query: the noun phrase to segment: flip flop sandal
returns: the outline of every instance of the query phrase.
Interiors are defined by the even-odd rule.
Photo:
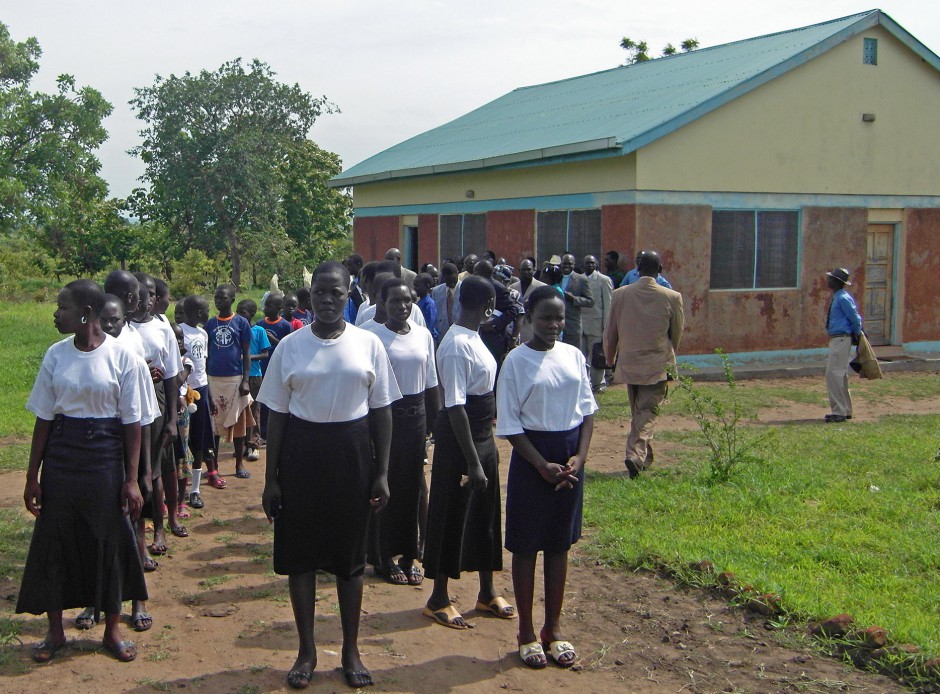
[[[533,669],[544,669],[547,665],[547,659],[542,645],[537,641],[519,646],[519,655],[525,665]]]
[[[146,572],[151,572],[156,571],[159,566],[157,561],[151,557],[146,557],[143,562],[143,570]]]
[[[308,672],[299,670],[290,670],[287,676],[287,682],[291,688],[298,689],[306,689],[309,685],[312,678],[312,672]]]
[[[97,622],[94,616],[94,610],[91,608],[85,608],[79,615],[75,617],[74,621],[75,627],[81,630],[88,630],[94,627]]]
[[[181,519],[190,519],[191,515],[189,508],[186,504],[181,504],[178,508],[178,517]]]
[[[134,642],[124,640],[114,643],[102,642],[102,646],[120,662],[132,662],[137,656],[137,649]]]
[[[466,623],[462,626],[454,621],[462,616],[451,604],[447,606],[436,610],[426,607],[423,610],[422,614],[428,617],[440,625],[453,629],[462,630],[474,628],[472,624]]]
[[[138,632],[143,632],[151,629],[153,624],[152,616],[147,612],[137,612],[132,615],[131,622],[133,629]]]
[[[43,640],[35,645],[32,650],[31,655],[32,659],[36,662],[42,664],[49,662],[56,654],[60,650],[66,646],[67,642],[56,644],[54,642]]]
[[[558,665],[564,668],[568,668],[572,666],[577,658],[577,655],[572,644],[566,641],[553,641],[548,644],[543,643],[543,647],[551,658]]]
[[[344,669],[343,672],[347,685],[352,688],[357,689],[362,687],[371,686],[373,683],[370,672],[364,669],[360,670],[348,670]]]
[[[170,532],[177,538],[185,538],[189,536],[189,530],[184,526],[180,525],[178,526],[169,528]]]
[[[515,608],[502,597],[494,597],[488,604],[478,600],[474,608],[479,611],[492,613],[495,616],[502,619],[511,620],[517,618]]]
[[[409,585],[416,586],[423,584],[424,577],[420,569],[415,565],[413,564],[405,573],[407,577],[407,581]]]
[[[396,566],[395,568],[391,568],[375,567],[375,575],[381,577],[387,582],[394,585],[408,585],[408,579],[406,574],[400,567]]]
[[[236,478],[243,479],[250,479],[251,475],[250,471],[244,469],[238,470],[235,474]]]
[[[160,556],[166,554],[169,548],[164,544],[158,544],[154,542],[147,546],[148,552],[152,555]]]
[[[208,484],[214,488],[219,489],[223,489],[227,488],[227,484],[226,480],[219,475],[217,471],[207,475],[205,480]]]

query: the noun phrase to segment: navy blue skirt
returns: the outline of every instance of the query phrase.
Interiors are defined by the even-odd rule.
[[[281,507],[274,524],[273,570],[282,575],[301,574],[321,569],[345,579],[363,574],[365,564],[367,528],[371,512],[370,495],[374,469],[368,416],[347,422],[315,423],[290,415],[284,437],[278,469],[278,480],[281,490]]]
[[[460,486],[461,476],[467,474],[468,464],[454,434],[446,409],[440,411],[434,426],[435,446],[432,465],[427,532],[423,563],[426,577],[433,579],[440,575],[458,579],[463,571],[498,571],[502,569],[500,489],[498,465],[498,454],[492,432],[492,423],[495,412],[495,398],[492,392],[481,396],[468,396],[464,408],[467,414],[476,451],[489,482],[485,490],[474,492],[468,486]]]
[[[94,607],[96,612],[120,613],[122,601],[148,599],[144,574],[131,522],[121,505],[121,491],[125,480],[123,430],[119,419],[78,419],[58,415],[54,420],[41,466],[42,511],[35,523],[15,612],[36,614],[73,608]]]
[[[544,480],[533,465],[514,450],[510,461],[507,484],[505,546],[512,553],[559,552],[567,551],[581,536],[583,500],[583,471],[573,488],[555,491],[554,485]],[[577,450],[580,426],[564,432],[525,431],[526,435],[542,456],[549,462],[564,464]]]

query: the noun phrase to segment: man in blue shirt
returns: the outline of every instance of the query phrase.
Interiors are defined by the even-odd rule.
[[[844,288],[851,285],[848,269],[836,268],[827,273],[827,284],[833,294],[827,310],[826,328],[829,339],[826,378],[829,401],[832,412],[825,417],[825,422],[838,423],[851,419],[853,412],[851,396],[849,390],[849,364],[853,344],[857,344],[862,331],[862,320],[853,297]]]
[[[649,252],[640,250],[635,259],[637,267],[634,268],[628,271],[619,285],[619,287],[622,287],[630,285],[636,282],[640,276],[638,267],[643,256]],[[672,285],[661,274],[657,274],[655,281],[661,286],[672,289]]]

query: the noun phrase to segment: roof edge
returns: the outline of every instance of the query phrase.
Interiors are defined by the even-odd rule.
[[[463,172],[527,162],[533,162],[570,155],[619,149],[622,145],[615,136],[573,143],[480,159],[436,165],[393,170],[357,176],[344,176],[340,174],[327,181],[327,187],[337,188],[397,179],[443,173]]]

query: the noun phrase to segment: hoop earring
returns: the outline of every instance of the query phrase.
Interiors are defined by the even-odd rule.
[[[492,317],[494,310],[491,308],[487,308],[484,312],[485,317],[488,318]]]
[[[81,323],[84,324],[82,325],[87,324],[88,320],[86,316],[82,316],[81,319]]]

